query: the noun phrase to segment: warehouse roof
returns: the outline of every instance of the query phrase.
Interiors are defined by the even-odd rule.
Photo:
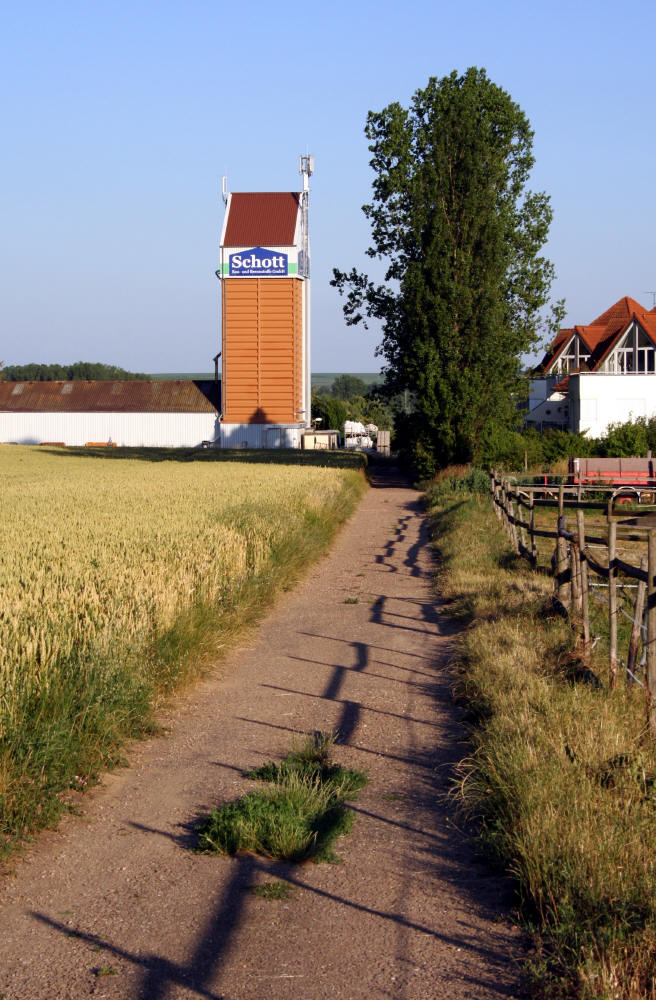
[[[228,205],[223,247],[244,247],[260,245],[279,246],[294,246],[297,220],[300,202],[299,192],[258,192],[256,193],[231,193]]]
[[[0,382],[0,412],[144,412],[198,413],[220,411],[220,383],[212,380],[167,380],[131,381],[68,381],[36,382]]]

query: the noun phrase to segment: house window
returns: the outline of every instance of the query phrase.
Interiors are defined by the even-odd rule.
[[[565,373],[573,370],[576,366],[576,355],[573,351],[572,353],[562,354],[559,360],[559,372]]]
[[[616,352],[616,363],[618,372],[626,374],[627,373],[632,373],[634,369],[634,352],[632,347],[628,348],[619,348]]]
[[[581,351],[584,346],[578,336],[573,336],[554,364],[551,372],[565,374],[576,370],[583,364],[589,360],[590,355],[581,353]]]
[[[653,344],[651,344],[643,334],[638,339],[638,344],[636,348],[636,371],[640,373],[655,373],[655,361],[656,351]]]
[[[627,374],[633,373],[652,374],[656,373],[656,347],[636,323],[634,324],[620,342],[607,361],[606,368],[607,372]]]

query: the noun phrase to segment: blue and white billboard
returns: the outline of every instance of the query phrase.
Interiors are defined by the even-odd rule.
[[[261,247],[255,247],[247,250],[240,250],[229,255],[229,267],[228,272],[230,277],[247,277],[288,276],[288,255],[276,250],[272,250]]]

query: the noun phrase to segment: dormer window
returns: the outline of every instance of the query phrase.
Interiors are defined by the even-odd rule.
[[[586,347],[577,335],[574,335],[565,346],[552,366],[549,373],[552,374],[566,374],[576,370],[589,360],[590,355],[587,351]]]
[[[621,339],[608,358],[603,370],[610,373],[625,374],[656,374],[656,348],[654,344],[647,336],[637,323],[634,323]]]

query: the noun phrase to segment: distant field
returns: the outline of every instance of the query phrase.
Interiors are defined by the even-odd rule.
[[[336,378],[342,374],[349,374],[362,380],[369,386],[383,383],[383,377],[380,372],[372,373],[348,372],[322,373],[312,372],[312,384],[313,388],[330,387]]]
[[[244,621],[254,620],[276,591],[292,582],[299,568],[324,549],[337,524],[350,512],[365,483],[361,470],[203,460],[167,461],[145,452],[139,457],[106,457],[17,446],[0,448],[0,518],[12,528],[4,533],[0,556],[0,850],[16,837],[50,821],[62,807],[62,795],[85,786],[101,768],[120,758],[121,742],[145,729],[153,704],[205,661],[215,659]]]
[[[334,373],[312,372],[312,386],[318,388],[326,386],[329,387],[340,374],[349,374],[361,379],[369,386],[382,383],[383,379],[382,375],[378,372],[371,373],[337,372]],[[196,373],[153,373],[149,374],[149,378],[156,380],[188,379],[193,380],[210,380],[214,378],[214,372]]]

